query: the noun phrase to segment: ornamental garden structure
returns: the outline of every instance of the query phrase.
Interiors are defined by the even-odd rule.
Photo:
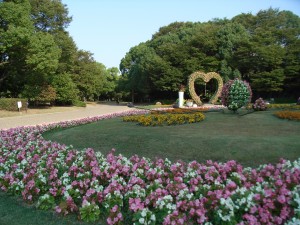
[[[197,79],[201,79],[206,83],[208,83],[211,79],[215,79],[217,82],[217,89],[211,98],[210,97],[209,103],[214,104],[217,102],[218,98],[221,94],[223,86],[223,81],[221,77],[218,73],[212,72],[206,73],[199,71],[193,73],[189,76],[188,83],[189,91],[190,95],[194,102],[198,105],[203,105],[203,103],[200,98],[200,96],[198,96],[195,90],[195,82]]]

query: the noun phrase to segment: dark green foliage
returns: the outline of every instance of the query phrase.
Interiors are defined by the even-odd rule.
[[[231,79],[237,78],[249,81],[255,96],[275,97],[280,96],[297,96],[297,89],[300,89],[300,63],[299,59],[300,47],[299,37],[300,33],[300,18],[291,12],[274,9],[262,10],[256,15],[242,14],[237,16],[230,20],[217,19],[204,23],[176,22],[161,28],[153,36],[151,40],[133,47],[121,61],[120,68],[123,78],[123,84],[135,97],[154,96],[158,93],[169,96],[169,92],[176,92],[178,84],[186,82],[189,75],[198,70],[206,72],[218,72],[225,82]]]
[[[52,82],[51,82],[56,91],[56,101],[61,104],[71,104],[75,102],[78,98],[78,90],[76,86],[72,80],[70,75],[66,73],[59,75],[55,75],[52,80]]]
[[[83,50],[78,50],[76,45],[73,40],[65,29],[71,21],[71,17],[68,16],[68,10],[61,0],[23,0],[21,1],[4,1],[0,2],[0,35],[1,39],[0,50],[0,90],[1,96],[16,97],[20,96],[28,98],[32,100],[46,100],[46,95],[43,96],[42,90],[49,86],[57,88],[56,102],[60,104],[71,104],[78,99],[97,100],[100,95],[113,92],[118,79],[108,80],[108,72],[105,66],[94,61],[92,54]],[[68,74],[68,78],[63,74]]]
[[[15,98],[0,98],[0,110],[1,110],[18,111],[17,102],[20,101],[22,102],[22,106],[21,110],[24,110],[27,106],[27,99]]]
[[[106,69],[104,65],[95,61],[91,53],[87,51],[80,50],[78,51],[73,69],[72,80],[76,85],[79,91],[79,96],[82,101],[84,99],[93,101],[98,99],[98,98],[105,90],[104,86],[107,79],[107,73]]]

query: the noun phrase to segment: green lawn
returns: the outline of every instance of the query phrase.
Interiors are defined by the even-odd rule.
[[[171,160],[176,160],[181,159],[188,162],[194,160],[201,162],[208,160],[215,160],[221,162],[233,159],[241,163],[245,166],[250,166],[255,167],[261,164],[268,163],[276,163],[281,157],[292,160],[296,159],[300,157],[300,123],[296,121],[281,120],[273,116],[274,111],[267,111],[263,112],[257,112],[241,116],[231,113],[209,112],[205,113],[206,119],[202,122],[194,124],[188,124],[175,126],[153,127],[144,127],[134,124],[136,123],[122,122],[121,118],[106,120],[91,124],[60,130],[54,130],[43,134],[44,138],[73,146],[78,149],[90,147],[105,154],[115,147],[117,152],[129,157],[136,154],[154,159],[156,157],[168,158]]]

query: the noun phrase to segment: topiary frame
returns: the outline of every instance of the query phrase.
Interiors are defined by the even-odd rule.
[[[192,73],[189,77],[188,83],[190,96],[194,100],[197,105],[203,105],[203,103],[200,98],[197,94],[195,90],[195,86],[194,84],[197,79],[201,79],[206,83],[207,83],[212,79],[216,79],[217,81],[217,89],[212,97],[210,98],[209,103],[214,104],[218,101],[218,98],[221,94],[223,86],[223,81],[221,77],[218,73],[212,72],[206,73],[199,71]]]

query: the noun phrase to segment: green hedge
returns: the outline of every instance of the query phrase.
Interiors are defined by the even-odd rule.
[[[268,107],[266,108],[271,109],[300,109],[300,105],[294,104],[270,104],[266,106]]]
[[[27,99],[15,98],[0,98],[0,110],[1,110],[18,111],[17,102],[20,101],[22,102],[22,106],[21,110],[25,110],[27,106],[26,107],[27,102]]]

